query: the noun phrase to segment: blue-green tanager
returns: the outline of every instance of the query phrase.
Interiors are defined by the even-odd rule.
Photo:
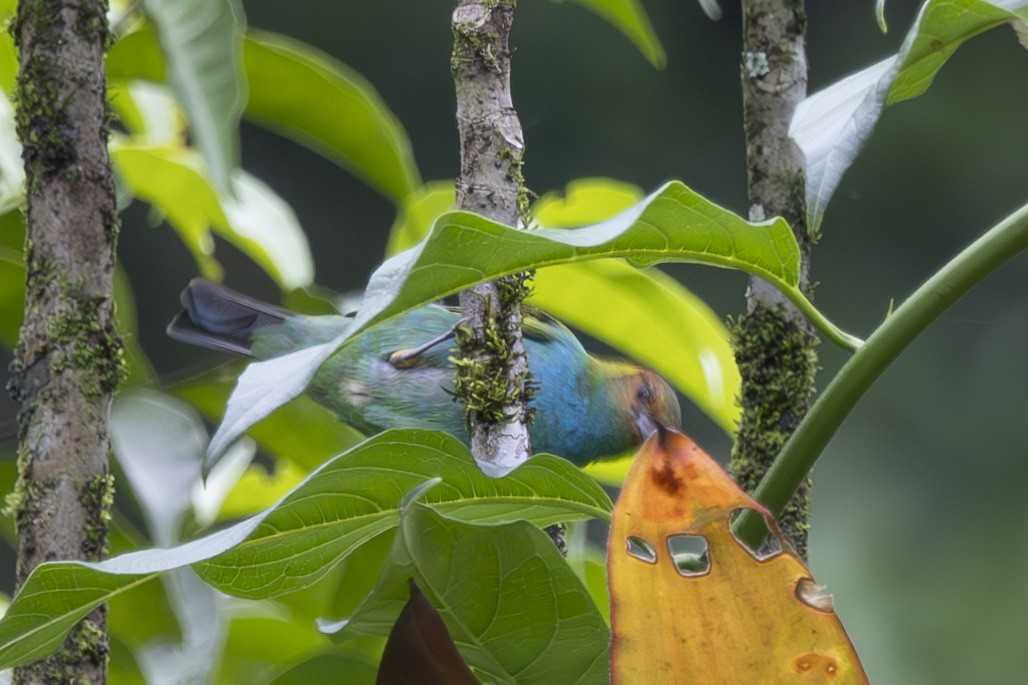
[[[668,383],[652,371],[627,363],[590,356],[570,330],[546,316],[525,316],[523,336],[535,390],[530,406],[535,410],[529,433],[534,451],[556,454],[581,465],[600,459],[618,456],[636,447],[658,426],[679,427],[681,406]],[[307,391],[346,423],[369,435],[392,427],[439,429],[467,441],[463,408],[453,395],[452,345],[444,343],[460,320],[459,312],[440,305],[429,305],[401,315],[367,331],[332,355],[316,373]],[[350,326],[353,318],[342,315],[303,316],[259,301],[203,279],[194,279],[182,294],[183,310],[168,327],[170,337],[209,348],[265,359],[336,338]]]

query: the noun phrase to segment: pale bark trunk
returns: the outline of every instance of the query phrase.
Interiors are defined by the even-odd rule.
[[[20,55],[17,102],[17,124],[26,170],[27,212],[25,317],[12,367],[10,390],[19,405],[19,484],[8,505],[16,515],[20,542],[17,572],[19,585],[40,562],[61,559],[98,559],[105,555],[107,523],[113,488],[108,466],[108,410],[121,370],[120,342],[114,329],[112,287],[118,226],[113,181],[107,149],[108,120],[103,59],[109,35],[103,0],[21,0],[14,31]],[[107,645],[103,607],[83,620],[66,638],[63,649],[50,657],[15,670],[15,683],[103,683],[106,679]]]

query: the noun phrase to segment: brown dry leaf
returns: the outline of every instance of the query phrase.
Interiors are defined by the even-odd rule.
[[[411,579],[409,583],[411,596],[392,628],[383,654],[376,680],[376,685],[480,685],[480,681],[475,677],[458,652],[437,610]]]
[[[612,684],[687,683],[691,685],[755,683],[801,683],[856,684],[868,682],[855,651],[831,605],[831,598],[813,581],[805,565],[787,550],[760,559],[732,535],[729,518],[740,508],[754,508],[764,515],[774,535],[782,539],[765,508],[740,490],[720,466],[680,432],[661,429],[645,443],[628,475],[614,510],[608,550],[612,637]]]

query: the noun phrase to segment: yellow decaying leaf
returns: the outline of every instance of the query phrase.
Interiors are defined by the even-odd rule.
[[[833,685],[868,683],[860,662],[831,604],[831,599],[813,580],[804,564],[787,550],[761,559],[735,538],[730,529],[731,515],[741,507],[761,511],[775,536],[781,538],[771,517],[761,505],[740,490],[722,469],[686,436],[667,429],[653,434],[638,454],[614,510],[608,550],[612,637],[612,683],[626,685],[645,683],[735,684],[742,683],[829,683]]]

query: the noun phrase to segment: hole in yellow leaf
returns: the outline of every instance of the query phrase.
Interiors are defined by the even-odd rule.
[[[633,557],[650,564],[655,564],[657,561],[657,552],[653,545],[644,539],[634,536],[627,536],[627,553]]]
[[[830,655],[820,654],[816,652],[809,652],[795,658],[792,663],[792,668],[795,673],[801,675],[812,673],[821,673],[829,679],[834,679],[837,675],[839,670],[837,660]]]
[[[669,535],[667,541],[670,554],[680,575],[687,577],[701,576],[707,574],[710,570],[711,565],[708,550],[707,540],[702,536],[685,534]]]
[[[810,578],[804,578],[800,579],[797,583],[796,588],[796,596],[800,601],[814,609],[825,612],[830,612],[834,611],[832,595],[826,592],[824,586],[820,585]]]
[[[734,526],[737,519],[745,512],[749,512],[758,516],[762,517],[761,513],[755,510],[744,507],[733,510],[729,520],[730,528],[734,540],[754,558],[759,561],[763,561],[782,553],[782,546],[780,541],[776,535],[768,534],[760,545],[755,548],[735,535]]]

